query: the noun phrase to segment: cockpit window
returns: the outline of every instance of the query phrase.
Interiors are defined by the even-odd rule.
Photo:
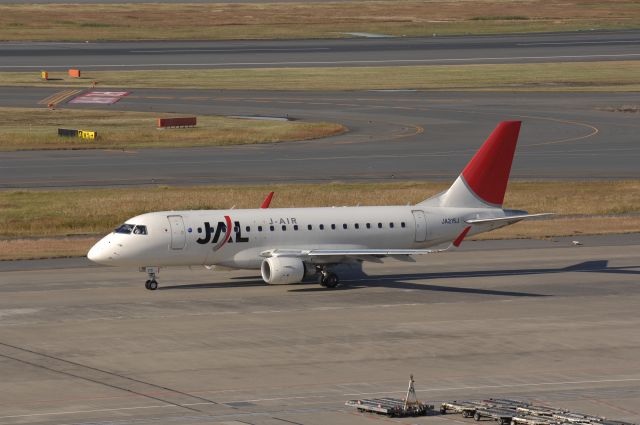
[[[126,234],[147,235],[147,227],[143,225],[127,224],[125,223],[120,226],[114,230],[115,233]]]
[[[123,224],[114,230],[115,233],[126,234],[131,234],[134,227],[134,225],[124,223],[126,224]]]
[[[133,231],[134,234],[143,235],[147,235],[147,230],[146,226],[142,225],[136,225]]]

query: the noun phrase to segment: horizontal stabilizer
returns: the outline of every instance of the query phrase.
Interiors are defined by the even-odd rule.
[[[502,217],[491,218],[473,219],[465,220],[466,223],[471,224],[485,224],[492,223],[509,224],[517,222],[525,219],[555,215],[552,213],[540,213],[536,214],[525,214],[517,215]]]

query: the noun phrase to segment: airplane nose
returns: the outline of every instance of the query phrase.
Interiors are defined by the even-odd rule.
[[[101,264],[106,264],[108,261],[108,256],[104,245],[101,240],[91,248],[87,254],[87,257],[90,261]]]

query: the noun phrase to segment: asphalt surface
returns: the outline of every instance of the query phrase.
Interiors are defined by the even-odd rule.
[[[249,40],[204,42],[200,41],[165,41],[102,43],[12,42],[0,43],[0,71],[32,71],[77,68],[86,70],[109,69],[139,69],[295,67],[377,66],[498,63],[561,62],[572,61],[639,60],[640,56],[640,31],[593,32],[487,36],[408,38],[372,38],[316,40],[256,41]]]
[[[564,241],[498,247],[476,243],[471,249],[431,256],[412,264],[393,262],[365,267],[369,277],[348,281],[338,290],[326,290],[313,283],[268,287],[252,272],[213,272],[197,269],[166,269],[160,273],[161,290],[151,292],[142,288],[143,275],[133,270],[61,265],[32,270],[0,272],[0,424],[173,424],[369,424],[379,422],[426,424],[474,423],[453,415],[401,420],[359,415],[343,407],[346,399],[387,396],[401,397],[410,373],[415,375],[419,399],[430,402],[490,397],[519,398],[630,422],[640,422],[640,314],[637,307],[640,300],[640,238],[633,234],[619,240],[590,238],[577,248]]]
[[[28,4],[122,4],[124,0],[28,0]],[[152,3],[220,3],[224,4],[243,3],[273,3],[273,0],[153,0]],[[0,0],[0,4],[24,4],[24,1],[16,0]],[[335,2],[335,0],[304,0],[308,3],[314,3]],[[127,3],[150,3],[150,0],[127,0]],[[277,0],[277,3],[293,3],[300,2],[300,0]],[[356,0],[342,0],[343,2],[348,1],[358,1]]]
[[[163,184],[189,184],[302,182],[436,179],[453,180],[500,120],[523,119],[522,130],[511,177],[524,179],[639,178],[640,151],[636,138],[640,125],[636,113],[610,112],[605,108],[638,103],[636,93],[531,93],[527,94],[443,92],[263,92],[184,90],[133,90],[131,94],[109,109],[149,111],[170,111],[188,114],[253,115],[285,116],[312,121],[340,122],[351,130],[340,136],[314,141],[260,145],[187,149],[164,149],[121,151],[84,150],[76,151],[0,152],[0,188],[87,187]],[[18,106],[38,106],[37,102],[55,91],[33,88],[2,88],[0,92],[0,104]]]

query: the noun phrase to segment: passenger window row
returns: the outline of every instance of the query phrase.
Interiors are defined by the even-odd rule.
[[[307,231],[312,231],[315,227],[311,224],[307,224]],[[288,228],[286,224],[279,227],[281,231],[287,231]],[[325,230],[325,224],[320,224],[316,227],[320,230]],[[376,224],[378,229],[383,229],[384,227],[383,223],[380,222]],[[370,229],[374,228],[370,222],[365,224],[366,229]],[[292,226],[292,230],[296,231],[300,230],[299,226],[296,224]],[[391,222],[388,224],[388,228],[392,229],[395,228],[395,223]],[[354,229],[361,229],[360,223],[355,223],[353,226]],[[342,224],[342,229],[346,230],[350,227],[347,223]],[[276,226],[270,224],[269,231],[276,231]],[[406,228],[406,222],[400,222],[400,228]],[[337,228],[336,224],[331,224],[330,226],[331,230],[336,230]],[[264,231],[263,226],[257,226],[257,231],[260,232]],[[251,229],[250,225],[245,227],[245,232],[249,233]],[[235,232],[239,232],[239,228],[237,226],[233,228]]]

